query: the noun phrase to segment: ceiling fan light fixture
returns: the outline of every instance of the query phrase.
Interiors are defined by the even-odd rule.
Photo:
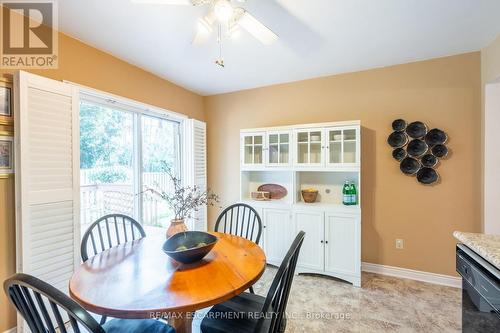
[[[217,18],[220,22],[228,22],[231,17],[232,17],[234,9],[233,8],[228,0],[216,0],[214,6],[214,11]]]

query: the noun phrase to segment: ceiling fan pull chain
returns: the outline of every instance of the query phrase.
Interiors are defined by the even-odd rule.
[[[222,26],[219,22],[218,26],[218,30],[217,41],[219,45],[219,57],[215,62],[217,65],[223,68],[225,67],[223,58],[222,53]]]

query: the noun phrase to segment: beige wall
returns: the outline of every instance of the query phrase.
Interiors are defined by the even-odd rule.
[[[500,210],[497,203],[500,198],[500,192],[497,185],[498,177],[498,162],[500,158],[497,147],[499,137],[498,130],[498,125],[500,121],[500,50],[500,34],[491,44],[484,48],[481,52],[482,92],[482,134],[483,172],[483,190],[481,194],[484,204],[482,212],[483,230],[486,233],[493,233],[500,234],[500,222],[497,217]]]
[[[198,95],[180,87],[96,49],[88,46],[66,35],[60,34],[59,45],[59,70],[39,70],[31,72],[58,80],[67,80],[108,92],[181,113],[200,120],[205,120],[203,98]],[[14,183],[12,179],[0,179],[0,278],[2,282],[15,271]],[[0,294],[0,333],[15,326],[15,317],[13,309],[7,305],[7,300],[2,290]],[[0,71],[0,76],[11,77],[12,71]],[[0,130],[9,129],[0,126]]]
[[[209,97],[205,99],[208,128],[208,184],[221,195],[224,205],[238,200],[239,168],[239,130],[243,128],[359,119],[362,123],[362,203],[362,261],[451,275],[455,274],[453,230],[480,231],[480,129],[481,97],[480,54],[476,52],[462,55],[298,82]],[[430,126],[444,129],[450,135],[449,146],[452,151],[451,157],[438,167],[443,183],[430,187],[422,186],[413,179],[402,174],[391,156],[391,150],[386,141],[393,120],[400,117],[410,121],[422,120]],[[405,239],[405,250],[395,250],[395,238]],[[217,211],[211,208],[209,221],[214,221]]]

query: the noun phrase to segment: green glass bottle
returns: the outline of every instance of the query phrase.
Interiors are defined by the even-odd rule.
[[[357,190],[355,185],[354,182],[351,182],[349,191],[350,197],[350,205],[357,205]]]
[[[350,198],[351,200],[350,194],[350,190],[349,181],[345,181],[344,184],[342,191],[343,199],[343,204],[346,205],[350,205]]]

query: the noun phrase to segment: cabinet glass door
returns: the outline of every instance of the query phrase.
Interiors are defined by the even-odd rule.
[[[297,164],[304,165],[321,165],[323,161],[322,155],[323,147],[323,132],[320,130],[306,130],[302,131],[297,131]]]
[[[327,164],[332,165],[341,165],[358,164],[359,162],[358,152],[359,136],[359,132],[357,128],[339,128],[337,129],[328,129],[326,134],[328,142]]]
[[[288,165],[290,162],[290,141],[291,135],[287,132],[283,133],[269,133],[267,137],[268,139],[268,165]]]
[[[264,134],[243,134],[243,164],[248,165],[263,165],[264,138]]]

